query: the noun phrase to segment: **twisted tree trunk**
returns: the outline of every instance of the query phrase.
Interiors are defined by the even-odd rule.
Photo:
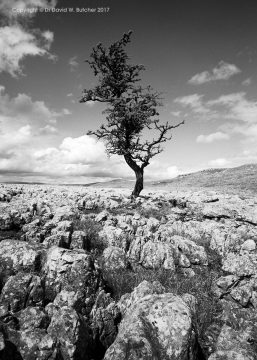
[[[136,171],[135,172],[136,177],[136,181],[134,189],[132,193],[133,198],[134,197],[138,197],[140,193],[143,189],[143,169],[140,168],[140,170]]]
[[[131,195],[133,197],[138,197],[143,189],[143,181],[144,169],[136,164],[136,163],[132,158],[130,154],[125,154],[124,157],[126,162],[135,173],[136,179],[136,181],[134,189]]]

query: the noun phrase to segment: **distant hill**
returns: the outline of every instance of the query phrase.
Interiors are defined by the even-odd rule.
[[[242,165],[242,166],[233,168],[213,169],[209,169],[193,173],[178,176],[176,178],[158,182],[153,183],[154,186],[165,188],[181,187],[184,188],[204,188],[221,190],[228,191],[243,191],[256,192],[257,188],[257,164]]]
[[[257,193],[257,164],[249,164],[238,167],[230,168],[208,169],[192,173],[177,176],[176,178],[160,181],[145,181],[145,188],[151,188],[167,190],[188,188],[216,190],[235,193],[246,192]],[[134,182],[122,179],[113,180],[111,181],[91,184],[85,185],[88,186],[108,188],[114,187],[117,188],[133,188]]]
[[[145,181],[144,186],[145,189],[166,190],[173,190],[194,189],[199,190],[204,189],[215,190],[228,193],[251,193],[249,194],[257,193],[257,164],[248,164],[233,168],[220,168],[216,169],[214,168],[186,174],[180,175],[175,178],[159,181]],[[107,182],[98,182],[86,184],[59,184],[57,185],[76,186],[80,186],[102,188],[127,188],[132,190],[134,186],[135,180],[117,179],[106,181]],[[12,182],[18,184],[33,184],[28,182]],[[32,183],[42,185],[45,183],[35,183]]]

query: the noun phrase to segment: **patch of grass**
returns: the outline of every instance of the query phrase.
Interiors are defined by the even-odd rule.
[[[141,215],[142,216],[148,218],[152,217],[158,219],[156,220],[161,220],[162,218],[167,216],[171,214],[171,210],[176,204],[171,201],[169,202],[157,201],[159,202],[154,202],[155,207],[151,208],[146,208],[142,206],[141,205],[138,209],[138,211]]]
[[[84,244],[83,248],[89,251],[93,252],[96,257],[100,256],[103,252],[106,246],[102,239],[99,237],[99,233],[102,229],[102,228],[101,224],[97,223],[94,219],[89,216],[83,220],[75,219],[73,225],[73,229],[83,231],[85,234]]]
[[[220,275],[220,269],[216,269],[216,264],[212,264],[207,267],[195,267],[196,276],[189,277],[181,271],[175,273],[170,270],[159,269],[157,270],[147,270],[139,266],[136,270],[127,269],[121,270],[105,271],[103,268],[103,277],[109,288],[115,300],[118,301],[124,293],[129,293],[144,280],[151,282],[158,281],[164,286],[166,292],[172,293],[175,295],[182,295],[186,293],[193,295],[197,300],[196,316],[193,320],[195,329],[198,335],[198,340],[202,349],[207,348],[205,345],[206,339],[205,334],[210,325],[217,322],[222,309],[216,297],[213,292],[213,286]],[[210,354],[205,350],[206,356]],[[214,257],[212,262],[215,262]]]
[[[152,217],[158,220],[160,220],[171,213],[171,209],[172,205],[160,202],[159,204],[158,202],[158,208],[152,207],[154,208],[145,208],[140,204],[135,203],[131,202],[127,207],[121,206],[114,209],[110,209],[109,211],[113,216],[122,215],[129,215],[133,216],[136,212],[140,214],[143,217],[148,218]]]

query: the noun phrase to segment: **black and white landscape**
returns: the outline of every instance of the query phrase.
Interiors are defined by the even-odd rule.
[[[257,6],[256,1],[176,0],[172,1],[68,0],[2,0],[0,4],[0,353],[0,360],[257,360],[257,152],[256,148],[257,132],[256,62]]]

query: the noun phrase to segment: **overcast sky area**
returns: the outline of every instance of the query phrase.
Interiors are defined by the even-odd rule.
[[[142,83],[162,92],[163,105],[160,109],[160,121],[175,124],[185,119],[185,124],[174,130],[173,139],[165,144],[163,153],[155,157],[145,171],[146,179],[158,180],[171,178],[179,174],[210,168],[231,167],[257,162],[257,20],[257,0],[161,0],[157,1],[145,0],[1,0],[0,7],[1,16],[0,39],[0,181],[18,181],[64,183],[85,183],[113,178],[134,178],[134,174],[120,156],[106,157],[105,144],[86,134],[88,130],[96,130],[104,120],[104,105],[95,103],[83,104],[79,103],[83,88],[89,89],[97,83],[86,61],[93,47],[100,42],[107,46],[118,39],[129,30],[133,30],[132,40],[127,49],[131,63],[144,64],[146,69],[142,74]],[[109,8],[108,12],[98,13],[97,7]],[[96,12],[83,12],[83,8],[96,8]]]

